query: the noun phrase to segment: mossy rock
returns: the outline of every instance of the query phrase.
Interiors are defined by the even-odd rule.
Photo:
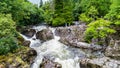
[[[2,67],[3,68],[9,67],[7,68],[11,67],[22,68],[30,68],[31,63],[30,62],[32,57],[32,61],[33,61],[35,56],[34,55],[30,56],[28,54],[31,49],[32,48],[21,46],[20,48],[16,50],[12,53],[9,53],[5,55],[0,55],[0,66],[3,66]],[[28,59],[26,60],[25,60],[23,59]],[[26,61],[28,60],[29,60],[30,61]],[[1,67],[0,67],[0,68],[1,68]]]

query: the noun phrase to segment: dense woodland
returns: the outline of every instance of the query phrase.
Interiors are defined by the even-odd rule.
[[[116,31],[120,26],[120,4],[119,0],[51,0],[43,4],[43,2],[40,3],[40,6],[36,5],[33,4],[26,0],[1,0],[0,3],[0,55],[7,54],[8,52],[12,52],[16,49],[20,47],[19,45],[21,45],[17,39],[20,37],[19,32],[15,29],[18,27],[22,28],[27,26],[32,25],[39,24],[44,22],[51,26],[57,27],[58,26],[64,26],[66,23],[68,26],[73,25],[73,21],[79,21],[84,23],[88,25],[88,26],[85,33],[85,38],[86,42],[90,43],[92,38],[105,38],[111,34],[116,32]]]

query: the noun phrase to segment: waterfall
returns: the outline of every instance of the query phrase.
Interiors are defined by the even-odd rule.
[[[52,39],[43,43],[41,43],[41,41],[37,39],[36,40],[32,38],[37,38],[36,37],[35,35],[31,38],[27,38],[26,36],[22,35],[25,39],[31,41],[30,47],[35,49],[37,53],[37,57],[35,58],[34,62],[31,67],[32,68],[39,68],[39,67],[42,62],[42,60],[44,56],[48,56],[49,58],[50,59],[54,61],[55,62],[57,62],[61,64],[62,66],[62,68],[80,68],[79,63],[80,56],[81,57],[85,55],[85,53],[83,51],[78,48],[74,48],[67,46],[63,44],[58,41],[60,38],[60,37],[55,35],[55,28],[51,28],[50,26],[50,30],[52,30],[54,37],[54,39]],[[41,29],[45,29],[48,27],[44,26],[34,26],[33,29],[35,29],[37,32],[43,30]]]

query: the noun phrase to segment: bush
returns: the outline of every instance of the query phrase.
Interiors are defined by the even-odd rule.
[[[12,37],[5,37],[0,39],[0,55],[3,54],[7,54],[9,52],[13,52],[17,47],[18,49],[18,46],[17,42],[15,38],[11,36]]]
[[[13,22],[12,18],[10,14],[4,15],[6,14],[0,14],[0,55],[3,54],[7,54],[5,53],[11,52],[17,48],[18,46],[17,45],[17,41],[15,37],[15,35],[16,37],[18,33],[17,32],[15,29],[15,25],[16,27],[14,20]]]
[[[81,15],[80,13],[79,20],[84,22],[89,23],[92,21],[92,18],[89,18],[88,15],[87,17],[85,13],[82,13]]]
[[[59,26],[57,25],[61,26],[59,25],[65,25],[65,19],[60,17],[56,17],[58,18],[54,18],[52,24],[52,26]]]
[[[115,33],[115,30],[111,29],[110,26],[111,22],[103,19],[98,19],[100,20],[97,20],[89,24],[88,27],[85,32],[85,40],[89,42],[90,42],[93,37],[95,39],[104,38],[113,33]]]

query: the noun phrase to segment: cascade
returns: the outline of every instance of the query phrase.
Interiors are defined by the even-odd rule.
[[[60,37],[55,35],[55,28],[53,28],[49,27],[49,28],[53,33],[54,37],[55,38],[48,41],[41,43],[41,41],[37,39],[34,38],[36,38],[35,34],[32,38],[27,38],[27,37],[21,34],[22,35],[24,39],[31,41],[30,47],[35,49],[37,53],[37,57],[35,58],[34,62],[31,66],[31,68],[39,68],[39,67],[42,62],[43,57],[48,56],[46,57],[50,57],[48,58],[52,60],[52,61],[60,63],[62,66],[62,68],[80,68],[79,64],[79,60],[80,58],[82,59],[85,55],[85,53],[81,50],[78,48],[73,48],[65,45],[59,42]],[[43,29],[47,29],[47,27],[45,26],[41,26],[41,25],[39,26],[35,26],[31,29],[35,29],[36,31],[37,32],[42,30]]]

